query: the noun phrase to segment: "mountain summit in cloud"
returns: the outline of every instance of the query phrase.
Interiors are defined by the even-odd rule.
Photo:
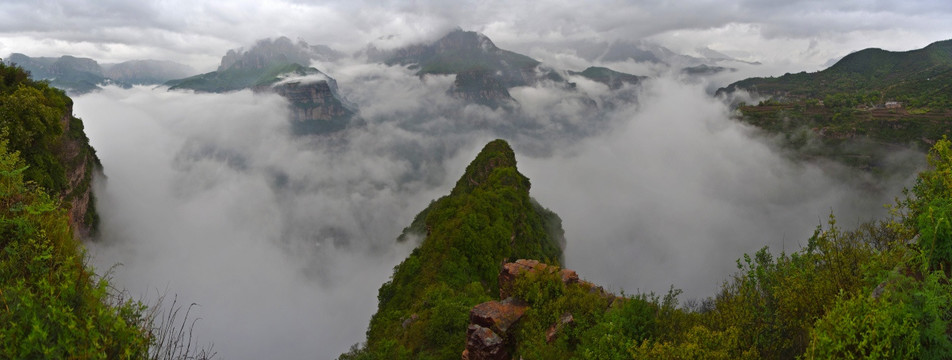
[[[250,49],[230,49],[222,58],[219,70],[182,79],[169,81],[170,90],[189,89],[194,91],[219,93],[249,89],[256,91],[273,91],[287,98],[291,103],[290,109],[291,115],[292,131],[297,134],[317,134],[333,132],[343,129],[356,112],[344,103],[337,87],[337,81],[310,65],[312,60],[327,60],[340,58],[341,54],[325,46],[310,46],[302,41],[295,43],[284,36],[273,40],[267,39],[260,40]]]

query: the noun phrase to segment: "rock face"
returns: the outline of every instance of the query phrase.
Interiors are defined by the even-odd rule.
[[[511,359],[507,348],[510,329],[518,322],[528,309],[528,305],[520,300],[511,297],[501,301],[491,301],[477,305],[470,312],[470,324],[467,330],[467,337],[466,348],[462,355],[462,359],[477,360],[491,360]]]
[[[93,176],[102,176],[102,169],[98,158],[88,143],[88,139],[82,129],[82,121],[72,116],[72,105],[70,104],[60,120],[64,135],[58,160],[64,165],[67,181],[67,187],[59,196],[65,204],[68,204],[68,217],[75,236],[82,239],[88,238],[93,235],[98,225],[99,219],[95,209],[95,198],[92,191]]]
[[[575,284],[580,283],[579,277],[575,271],[545,264],[535,260],[520,259],[513,262],[504,264],[499,274],[498,279],[502,301],[490,301],[476,305],[470,312],[470,324],[467,331],[466,346],[462,354],[462,360],[504,360],[511,359],[510,353],[513,348],[512,339],[512,331],[529,309],[529,305],[511,293],[516,280],[526,274],[531,273],[559,274],[563,283],[568,284]],[[561,315],[558,321],[550,326],[546,333],[546,341],[551,343],[565,328],[574,325],[574,317],[570,312]],[[599,288],[592,287],[598,291],[603,291]]]
[[[488,71],[483,69],[473,69],[457,73],[453,86],[448,92],[453,96],[467,101],[485,105],[491,108],[496,109],[500,107],[509,107],[516,102],[511,96],[506,87],[498,78]]]
[[[289,82],[280,84],[273,87],[273,91],[289,100],[291,104],[290,111],[291,111],[292,131],[296,134],[313,134],[333,132],[343,129],[354,114],[354,112],[344,105],[337,95],[336,84],[333,79],[308,83],[302,82]]]

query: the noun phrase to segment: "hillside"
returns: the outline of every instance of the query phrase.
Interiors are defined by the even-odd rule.
[[[450,194],[435,201],[418,215],[400,237],[401,241],[413,241],[422,236],[419,246],[396,268],[390,280],[380,288],[378,310],[371,320],[366,345],[342,356],[341,359],[396,359],[401,358],[440,359],[457,358],[463,349],[470,307],[498,296],[498,274],[504,262],[522,258],[535,259],[552,264],[560,264],[562,231],[558,216],[542,207],[529,197],[530,181],[517,171],[515,154],[504,140],[496,140],[487,144],[466,170]]]
[[[72,116],[71,101],[63,92],[31,79],[23,69],[0,64],[0,204],[0,299],[3,305],[0,309],[0,358],[11,359],[42,358],[111,358],[120,359],[145,358],[152,343],[149,337],[149,322],[144,305],[114,297],[106,280],[96,277],[86,263],[84,251],[75,236],[87,233],[96,220],[89,182],[99,164],[84,134],[81,120]]]
[[[930,168],[922,173],[906,199],[895,204],[893,218],[863,224],[852,230],[841,229],[831,214],[827,227],[819,227],[803,248],[790,253],[777,253],[765,248],[737,259],[738,270],[712,297],[680,303],[680,291],[673,287],[667,294],[613,294],[560,266],[556,240],[562,231],[557,216],[542,210],[527,197],[528,181],[516,171],[514,156],[504,141],[490,142],[469,166],[451,194],[436,201],[418,215],[398,240],[411,241],[422,235],[420,246],[394,270],[391,280],[380,288],[378,312],[372,318],[364,346],[355,346],[339,359],[626,359],[758,359],[899,358],[944,359],[952,355],[952,286],[949,281],[952,258],[952,186],[952,141],[939,140],[928,156]]]
[[[865,139],[888,146],[914,146],[924,150],[946,135],[952,133],[949,123],[952,118],[952,39],[934,43],[922,49],[903,52],[892,52],[879,49],[866,49],[848,55],[829,68],[815,73],[786,74],[775,78],[752,78],[740,81],[718,90],[719,96],[743,90],[770,98],[758,104],[740,104],[739,109],[743,120],[774,133],[781,133],[796,138],[795,132],[808,128],[828,146],[818,155],[838,157],[839,145],[852,140]],[[862,152],[856,155],[867,159],[858,162],[861,167],[875,167],[880,155]]]

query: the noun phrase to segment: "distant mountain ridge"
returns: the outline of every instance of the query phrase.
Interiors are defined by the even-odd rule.
[[[876,48],[865,49],[847,55],[828,68],[814,73],[785,74],[779,77],[751,78],[736,82],[718,90],[717,95],[724,96],[742,90],[767,98],[756,104],[740,104],[739,109],[742,120],[773,133],[782,133],[792,147],[803,148],[798,153],[808,156],[832,157],[862,168],[877,169],[896,148],[911,147],[925,150],[944,136],[952,136],[952,39],[933,43],[921,49],[899,52],[888,51]],[[821,140],[824,146],[809,146],[802,134],[804,130]]]
[[[159,84],[172,79],[184,77],[195,72],[190,66],[168,61],[146,60],[133,60],[115,64],[100,64],[91,58],[80,58],[67,55],[59,57],[32,57],[19,53],[13,53],[3,61],[8,64],[15,64],[29,72],[33,78],[40,80],[48,80],[52,86],[59,88],[73,94],[81,94],[100,89],[100,85],[111,83],[126,87],[133,85],[146,85]]]
[[[776,95],[819,98],[839,93],[876,92],[882,101],[890,100],[907,102],[914,106],[925,105],[938,101],[944,106],[952,105],[952,86],[949,85],[952,80],[952,39],[933,43],[921,49],[899,52],[888,51],[876,48],[865,49],[847,55],[827,69],[813,73],[786,74],[780,77],[752,78],[739,81],[719,90],[718,93],[728,93],[741,89],[766,95]]]

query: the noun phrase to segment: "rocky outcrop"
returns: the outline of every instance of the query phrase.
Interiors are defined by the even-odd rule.
[[[343,129],[354,112],[344,105],[336,93],[336,85],[332,79],[313,82],[288,82],[277,85],[272,88],[274,92],[288,99],[291,104],[290,109],[291,114],[292,130],[295,134],[306,134],[327,133]]]
[[[457,73],[453,86],[449,90],[450,95],[467,101],[485,105],[494,109],[501,107],[511,108],[516,101],[512,98],[506,87],[497,76],[484,69],[473,69]]]
[[[519,259],[511,263],[504,264],[498,278],[500,290],[500,298],[506,298],[510,297],[514,285],[517,278],[525,273],[559,273],[563,283],[568,284],[572,284],[580,282],[577,274],[574,270],[566,269],[561,269],[556,266],[547,265],[536,260]]]
[[[518,299],[510,297],[502,301],[491,301],[477,305],[470,312],[470,324],[467,330],[466,348],[462,355],[462,359],[477,360],[498,360],[510,358],[507,346],[511,328],[522,318],[529,306]]]

